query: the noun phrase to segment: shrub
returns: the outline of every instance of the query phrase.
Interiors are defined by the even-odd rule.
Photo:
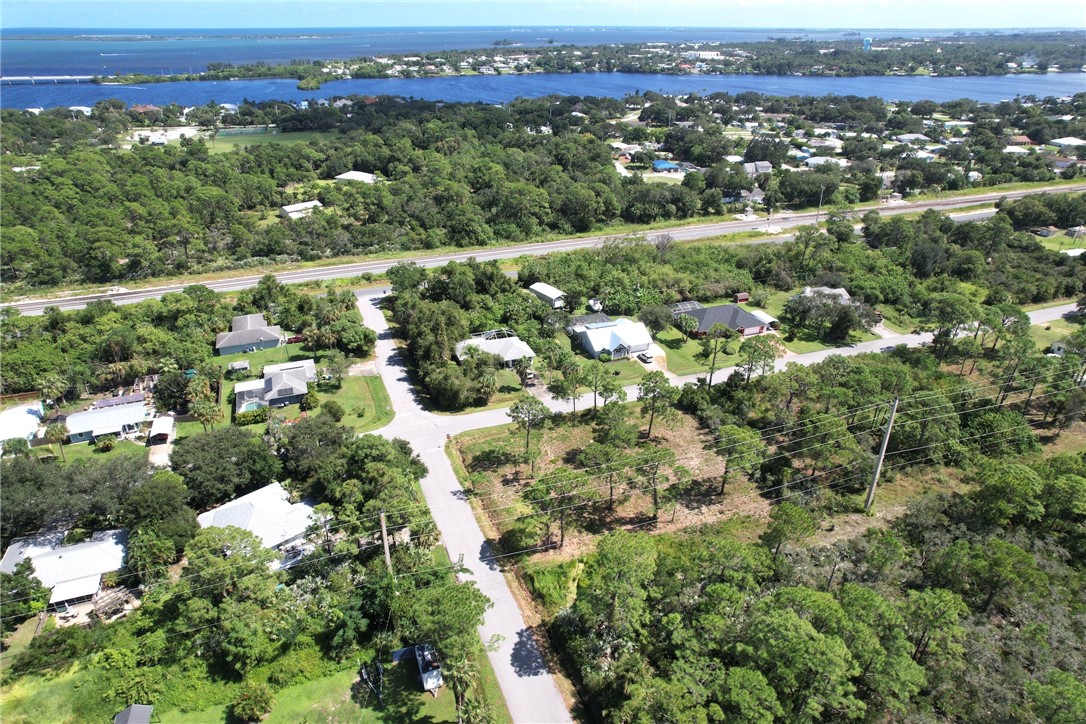
[[[116,442],[116,438],[112,436],[107,436],[98,439],[96,442],[95,449],[97,452],[106,453],[114,449]]]
[[[243,426],[265,422],[269,419],[271,409],[268,407],[263,407],[253,410],[236,413],[235,418],[235,425],[239,426]]]
[[[301,400],[300,407],[303,411],[309,411],[317,409],[321,403],[318,395],[314,390],[310,390]]]
[[[604,362],[610,362],[612,358],[611,354],[607,352],[602,352],[598,357],[599,361]]]
[[[337,423],[341,421],[345,414],[343,406],[334,400],[325,400],[321,405],[322,413],[327,414]]]
[[[255,722],[259,721],[270,712],[273,702],[272,691],[266,684],[248,681],[243,686],[238,696],[232,704],[232,715],[243,722]]]

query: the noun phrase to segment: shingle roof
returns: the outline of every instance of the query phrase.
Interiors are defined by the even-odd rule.
[[[262,314],[251,314],[234,317],[231,323],[231,331],[219,333],[216,339],[216,349],[227,347],[251,344],[273,339],[279,339],[282,335],[281,327],[269,325]]]
[[[59,602],[96,592],[101,574],[118,570],[123,567],[128,535],[126,530],[113,530],[94,533],[88,541],[68,546],[63,545],[64,532],[55,532],[32,538],[14,539],[0,561],[0,571],[11,573],[19,562],[27,558],[33,561],[36,576],[44,586],[54,590],[50,602]]]
[[[201,527],[218,527],[235,526],[248,531],[260,538],[265,547],[273,548],[302,535],[310,524],[310,518],[313,508],[310,504],[303,502],[292,504],[286,491],[279,483],[272,483],[235,500],[201,514],[197,519]]]
[[[734,304],[725,304],[716,306],[692,310],[685,313],[698,321],[698,333],[707,332],[715,325],[721,324],[735,331],[753,327],[763,326],[763,321],[749,312]]]

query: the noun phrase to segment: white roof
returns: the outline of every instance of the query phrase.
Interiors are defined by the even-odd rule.
[[[1029,151],[1023,147],[1017,146],[1011,145],[1013,146],[1008,146],[1003,149],[1003,152],[1006,153],[1018,155],[1025,155],[1029,153]]]
[[[263,366],[263,376],[266,378],[271,375],[278,372],[286,372],[296,370],[302,370],[308,381],[315,381],[317,377],[315,363],[313,359],[306,359],[283,363]]]
[[[143,402],[98,409],[94,409],[69,415],[66,421],[70,435],[76,435],[97,430],[118,429],[125,425],[141,423],[145,420],[148,414],[148,409]]]
[[[1084,253],[1086,253],[1086,249],[1082,248],[1071,249],[1063,250],[1062,253],[1069,256],[1074,257],[1080,256]]]
[[[647,347],[652,342],[650,333],[643,323],[633,321],[623,318],[619,318],[610,323],[588,325],[583,333],[586,341],[594,352],[605,351],[612,351],[621,345],[630,348]]]
[[[814,156],[805,160],[805,164],[809,167],[814,167],[830,163],[835,164],[839,166],[843,166],[847,165],[847,161],[833,157],[819,156]]]
[[[290,213],[302,211],[315,208],[322,208],[323,206],[321,202],[317,200],[313,200],[282,206],[281,210],[286,213]]]
[[[0,412],[0,448],[4,440],[19,438],[28,439],[32,437],[41,425],[43,414],[43,407],[40,401],[24,404]]]
[[[376,182],[377,178],[374,174],[370,173],[352,170],[335,176],[335,180],[348,181],[357,181],[369,184],[372,184]]]
[[[753,316],[766,323],[767,324],[778,322],[778,320],[768,313],[762,310],[748,309],[747,311]]]
[[[151,436],[162,434],[168,435],[172,433],[174,429],[175,421],[173,417],[169,416],[161,416],[154,419],[151,426],[149,434]]]
[[[239,382],[233,388],[235,394],[252,390],[263,390],[265,385],[264,378],[254,380]]]
[[[286,490],[278,483],[272,483],[249,494],[199,515],[197,520],[202,527],[218,527],[235,526],[255,534],[267,548],[273,548],[302,536],[309,525],[313,506],[304,502],[291,504]]]
[[[533,359],[536,355],[529,345],[516,336],[496,339],[473,338],[459,342],[455,347],[456,358],[464,358],[466,348],[472,347],[477,348],[485,352],[500,356],[504,362],[512,362],[524,358]]]
[[[1050,145],[1059,146],[1067,146],[1086,145],[1086,140],[1083,140],[1076,137],[1062,137],[1064,138],[1054,139],[1049,142]]]
[[[126,530],[112,530],[94,533],[89,540],[78,544],[66,546],[62,545],[65,532],[55,532],[32,538],[14,539],[0,561],[0,571],[11,573],[19,562],[27,558],[32,560],[36,576],[44,586],[53,590],[50,602],[59,602],[86,595],[90,595],[98,590],[98,582],[103,574],[123,568],[128,535]]]
[[[529,290],[552,299],[556,299],[565,295],[565,293],[555,287],[543,282],[538,282],[529,286]]]

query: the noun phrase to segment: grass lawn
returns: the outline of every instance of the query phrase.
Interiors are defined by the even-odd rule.
[[[775,318],[779,318],[786,304],[790,298],[800,290],[797,289],[788,291],[780,291],[772,293],[768,299],[764,307],[759,307],[748,302],[737,305],[749,311],[761,310],[769,314]]]
[[[2,672],[6,663],[11,660],[28,646],[33,637],[37,625],[38,617],[33,616],[21,624],[8,636],[4,643],[6,647],[2,656],[0,656],[0,672]]]
[[[1030,335],[1035,341],[1041,349],[1047,351],[1052,343],[1064,339],[1074,332],[1078,327],[1065,320],[1054,320],[1054,321],[1041,324],[1032,325],[1030,329]]]
[[[667,357],[667,368],[673,373],[680,376],[708,372],[708,365],[695,357],[702,351],[700,343],[688,337],[673,326],[656,335],[656,342],[664,350]],[[739,361],[738,355],[727,355],[720,353],[717,359],[717,369],[736,365]],[[740,340],[733,340],[729,346],[730,351],[738,351]]]
[[[861,342],[872,341],[879,339],[879,335],[869,332],[853,332],[845,344],[829,344],[815,339],[799,338],[788,340],[782,336],[781,340],[786,348],[793,353],[800,354],[848,346]]]
[[[264,724],[291,724],[304,721],[341,723],[356,722],[456,722],[455,702],[450,687],[443,687],[437,697],[423,693],[409,662],[385,666],[384,706],[382,707],[363,681],[355,685],[358,675],[353,668],[280,690],[275,695],[275,702]],[[218,706],[195,712],[168,711],[160,713],[162,724],[208,724],[232,722],[226,707]]]
[[[327,140],[339,136],[338,132],[306,131],[308,132],[294,132],[224,136],[217,136],[213,141],[209,138],[205,139],[210,153],[225,153],[242,147],[275,144],[307,143],[316,140]],[[170,143],[179,145],[180,141],[171,141]]]
[[[129,456],[147,458],[148,454],[148,449],[144,444],[126,440],[117,442],[112,450],[108,452],[101,452],[96,449],[95,445],[88,443],[65,444],[62,457],[58,445],[49,445],[33,448],[33,454],[38,457],[51,454],[56,456],[56,462],[71,464],[81,460],[102,460],[108,458]]]
[[[360,433],[380,428],[389,423],[395,416],[388,393],[379,376],[345,377],[339,389],[331,385],[317,387],[321,400],[333,400],[342,405],[346,413],[341,423]]]

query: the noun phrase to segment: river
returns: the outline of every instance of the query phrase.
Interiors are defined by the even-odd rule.
[[[940,102],[964,97],[990,103],[1023,95],[1060,97],[1086,91],[1086,74],[1078,73],[968,77],[872,76],[851,78],[735,75],[680,75],[605,73],[580,74],[538,74],[514,76],[464,76],[406,79],[355,79],[325,83],[319,91],[298,91],[294,80],[185,81],[134,86],[50,83],[5,85],[0,88],[0,108],[91,106],[99,100],[114,98],[133,103],[163,105],[175,102],[184,106],[264,100],[298,101],[351,95],[393,95],[451,102],[476,101],[499,104],[521,97],[538,97],[551,94],[618,97],[637,92],[652,91],[670,94],[755,91],[769,95],[854,95],[908,101],[928,99]]]

